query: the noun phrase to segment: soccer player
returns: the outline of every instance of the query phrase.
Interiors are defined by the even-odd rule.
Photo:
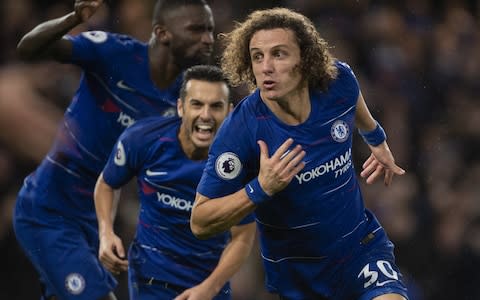
[[[231,32],[225,35],[226,46],[222,59],[222,67],[234,85],[245,82],[258,89],[246,97],[225,121],[211,147],[207,164],[198,188],[191,220],[191,229],[197,237],[206,238],[223,231],[254,211],[259,230],[262,255],[266,272],[266,286],[271,292],[279,294],[281,299],[333,299],[338,300],[355,299],[398,300],[407,298],[407,291],[394,258],[393,245],[372,212],[365,208],[352,160],[352,136],[356,126],[372,152],[361,173],[369,184],[382,177],[388,186],[394,175],[402,175],[405,171],[397,166],[387,144],[385,132],[371,115],[362,95],[356,77],[348,65],[333,58],[329,52],[327,43],[320,36],[312,22],[304,16],[285,8],[279,8],[253,12]]]
[[[178,116],[168,119],[157,117],[143,119],[124,131],[98,180],[95,191],[95,203],[99,226],[100,245],[99,256],[102,263],[114,273],[124,271],[126,264],[116,253],[124,253],[122,241],[114,232],[112,215],[115,192],[136,175],[141,205],[137,231],[128,254],[130,299],[230,299],[231,295],[227,281],[239,268],[250,252],[255,234],[255,224],[250,216],[240,225],[231,228],[231,238],[224,233],[207,240],[198,240],[191,232],[189,222],[197,185],[202,174],[208,154],[208,149],[218,128],[230,110],[228,86],[220,68],[212,66],[196,66],[186,70],[177,106]]]
[[[62,17],[44,22],[25,35],[18,44],[18,52],[25,60],[52,59],[65,63],[72,63],[82,68],[83,72],[79,87],[66,111],[55,142],[49,153],[34,172],[27,177],[19,193],[14,216],[14,228],[18,242],[39,273],[44,290],[44,297],[48,299],[115,299],[112,291],[116,285],[116,279],[103,268],[98,260],[98,232],[93,197],[95,183],[119,135],[137,120],[152,115],[173,115],[182,80],[181,71],[194,64],[208,63],[212,52],[214,23],[210,7],[202,0],[161,0],[156,3],[153,12],[152,33],[150,41],[146,44],[127,36],[99,31],[84,32],[74,37],[67,34],[70,30],[89,19],[101,5],[102,1],[76,0],[74,11]]]

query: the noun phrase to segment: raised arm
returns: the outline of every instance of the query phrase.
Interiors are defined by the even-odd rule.
[[[256,227],[255,222],[253,222],[248,224],[235,226],[231,228],[232,239],[224,250],[218,264],[211,274],[203,282],[196,286],[186,290],[181,294],[174,299],[176,300],[204,300],[211,299],[218,294],[220,290],[225,284],[240,268],[250,254],[254,240]]]
[[[270,201],[273,195],[287,187],[293,178],[305,165],[303,161],[305,153],[300,145],[297,145],[289,152],[290,146],[294,143],[293,139],[289,138],[274,153],[270,158],[266,143],[262,141],[258,141],[260,148],[260,168],[258,176],[248,183],[245,187],[234,193],[220,198],[210,199],[198,193],[197,194],[192,212],[190,225],[193,233],[200,239],[204,239],[228,230],[231,226],[235,225],[246,216],[255,210],[256,205],[266,201]]]
[[[17,52],[20,58],[27,61],[32,61],[44,59],[53,59],[62,62],[71,57],[72,51],[72,42],[62,37],[78,25],[88,20],[97,10],[102,4],[104,0],[76,0],[74,6],[74,11],[62,17],[47,21],[40,24],[23,36],[17,46]]]
[[[99,251],[99,258],[103,265],[112,273],[117,274],[122,271],[126,271],[128,267],[128,262],[125,257],[125,251],[121,240],[114,232],[113,224],[118,196],[119,190],[115,190],[104,181],[102,173],[98,179],[95,188],[94,197],[95,206],[98,222],[100,244]]]
[[[367,184],[371,184],[375,182],[383,176],[385,185],[389,186],[393,179],[394,175],[402,175],[406,172],[396,164],[392,152],[391,152],[386,140],[386,134],[381,126],[372,116],[361,93],[360,92],[357,102],[357,108],[355,118],[355,123],[360,133],[372,152],[370,156],[364,163],[362,167],[363,169],[360,175],[366,179]]]

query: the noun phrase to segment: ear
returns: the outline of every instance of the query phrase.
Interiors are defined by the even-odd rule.
[[[177,101],[177,113],[180,118],[184,117],[183,116],[183,103],[182,99],[178,98]]]
[[[165,25],[157,24],[156,23],[153,27],[153,32],[157,41],[162,44],[167,45],[169,44],[172,36],[171,34],[167,29]]]
[[[229,113],[233,111],[234,107],[234,106],[232,102],[229,102],[228,107],[229,107],[228,110]]]

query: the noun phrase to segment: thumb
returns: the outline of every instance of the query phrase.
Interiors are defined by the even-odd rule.
[[[116,247],[115,245],[116,251],[118,256],[123,259],[124,257],[125,259],[125,251],[121,241],[120,240],[117,244],[116,242]]]

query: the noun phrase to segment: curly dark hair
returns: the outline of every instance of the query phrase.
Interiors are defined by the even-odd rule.
[[[221,58],[221,66],[226,77],[228,77],[232,86],[238,86],[245,83],[252,89],[256,88],[256,83],[252,68],[251,59],[249,49],[249,44],[253,35],[260,30],[281,28],[292,30],[295,34],[301,53],[301,60],[300,71],[308,81],[309,86],[313,88],[318,88],[325,91],[330,81],[336,78],[337,74],[337,69],[334,63],[335,59],[329,52],[327,42],[321,37],[312,21],[305,16],[289,9],[277,7],[277,8],[262,10],[257,10],[248,15],[245,21],[236,24],[234,30],[229,33],[224,33],[219,35],[220,41],[224,42],[225,48]]]

